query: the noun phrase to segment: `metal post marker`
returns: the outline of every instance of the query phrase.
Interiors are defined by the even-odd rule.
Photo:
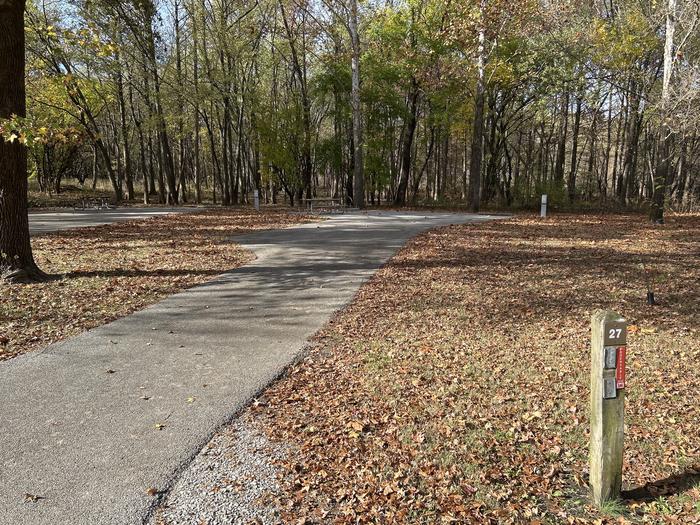
[[[260,209],[260,205],[259,190],[255,189],[253,192],[254,202],[254,206],[255,210],[259,211]]]
[[[619,499],[621,493],[624,440],[624,413],[627,322],[618,314],[611,311],[596,311],[592,317],[591,376],[590,453],[590,484],[594,503],[599,506],[607,501]]]
[[[541,198],[541,209],[540,214],[541,218],[546,218],[547,214],[547,198],[548,200],[547,194],[543,194]]]

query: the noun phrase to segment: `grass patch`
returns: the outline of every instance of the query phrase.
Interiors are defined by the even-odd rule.
[[[606,501],[601,505],[600,512],[604,515],[612,517],[616,517],[621,516],[626,512],[626,508],[624,504],[621,500],[617,499],[618,500],[610,500]]]
[[[696,429],[700,413],[700,393],[692,371],[700,368],[698,308],[700,273],[700,215],[675,216],[662,227],[649,225],[643,216],[554,215],[544,221],[527,215],[496,222],[440,228],[417,237],[360,290],[353,304],[318,336],[316,347],[265,393],[265,402],[252,409],[270,436],[291,446],[292,454],[283,466],[286,496],[281,499],[286,523],[307,519],[313,523],[433,523],[445,521],[476,523],[588,523],[598,519],[614,521],[589,505],[587,484],[590,315],[597,308],[614,309],[630,321],[624,488],[652,487],[658,499],[625,500],[627,521],[664,522],[671,512],[681,523],[697,520],[698,490],[681,482],[700,467],[700,440]],[[650,274],[657,276],[657,306],[647,307],[645,282]],[[296,431],[307,424],[316,428],[313,438]]]

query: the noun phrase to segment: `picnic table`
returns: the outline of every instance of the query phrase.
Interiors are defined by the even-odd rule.
[[[309,211],[313,213],[314,207],[319,208],[330,208],[334,210],[344,210],[348,207],[344,203],[344,199],[342,198],[324,197],[318,198],[304,199],[305,204]]]
[[[73,207],[74,211],[83,210],[106,210],[114,208],[109,203],[108,199],[103,197],[103,198],[80,199]]]

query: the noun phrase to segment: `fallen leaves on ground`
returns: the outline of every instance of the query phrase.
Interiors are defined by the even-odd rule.
[[[318,334],[313,349],[249,409],[272,439],[289,445],[290,455],[280,466],[284,488],[279,503],[287,523],[700,523],[700,392],[695,374],[700,367],[698,320],[700,269],[700,216],[677,216],[662,226],[650,226],[642,216],[559,216],[543,220],[527,217],[437,229],[417,237],[363,287],[352,304]],[[627,500],[598,512],[589,505],[587,483],[590,316],[598,308],[617,310],[636,328],[629,333],[624,489]],[[658,306],[646,306],[646,282],[653,278]]]
[[[240,266],[253,258],[252,253],[236,245],[230,236],[258,230],[279,228],[316,220],[299,214],[268,210],[260,214],[250,209],[208,209],[189,214],[176,214],[101,226],[63,231],[36,237],[32,242],[36,261],[44,271],[53,274],[63,274],[62,278],[39,284],[9,284],[0,282],[0,361],[65,338],[139,310],[169,295],[207,281],[224,272]]]

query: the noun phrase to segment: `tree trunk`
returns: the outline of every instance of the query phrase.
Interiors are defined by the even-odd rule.
[[[566,91],[562,105],[561,114],[562,112],[562,121],[560,127],[556,161],[554,172],[554,180],[560,189],[563,184],[566,149],[566,144],[568,129],[569,94],[570,92]]]
[[[187,203],[187,182],[185,166],[185,148],[184,125],[185,114],[184,107],[184,101],[182,95],[184,88],[183,82],[182,63],[180,20],[179,0],[174,1],[174,16],[176,59],[176,79],[178,90],[177,100],[178,108],[178,130],[179,160],[178,165],[179,183],[178,181],[179,188],[178,195],[181,202]]]
[[[640,97],[636,82],[630,81],[630,88],[628,118],[628,129],[626,135],[627,139],[626,141],[622,173],[620,177],[618,196],[621,202],[626,203],[630,195],[632,186],[636,176],[637,154],[639,139],[639,125],[641,120],[639,115]]]
[[[351,4],[349,26],[352,49],[352,80],[351,91],[354,149],[353,153],[354,159],[353,193],[354,197],[354,206],[361,209],[365,207],[364,184],[364,168],[363,151],[364,145],[363,138],[362,119],[360,95],[360,42],[358,29],[357,12],[357,0],[350,0]]]
[[[194,103],[194,170],[195,202],[200,205],[202,201],[201,190],[201,164],[200,145],[201,141],[200,132],[200,116],[199,93],[199,52],[198,23],[196,11],[196,6],[193,2],[191,13],[192,36],[193,46],[193,65]]]
[[[394,202],[398,206],[402,206],[406,204],[406,197],[412,163],[412,157],[414,137],[417,124],[417,111],[419,92],[419,88],[417,80],[414,76],[412,79],[412,88],[409,97],[409,110],[402,150],[401,174]]]
[[[120,128],[123,144],[122,150],[123,156],[124,178],[126,182],[127,190],[127,200],[131,200],[135,199],[135,194],[133,180],[132,166],[129,141],[128,124],[124,91],[124,87],[121,55],[118,54],[116,58],[117,64],[117,95],[119,107],[120,124]]]
[[[608,106],[607,130],[606,139],[606,146],[604,158],[603,174],[601,188],[601,192],[603,197],[607,196],[609,177],[610,158],[612,146],[612,142],[611,138],[612,134],[612,108],[613,96],[611,90],[609,94]]]
[[[36,280],[46,277],[38,268],[34,261],[30,243],[27,194],[28,189],[27,168],[27,148],[18,140],[6,141],[0,136],[0,275],[9,281]],[[9,118],[13,115],[26,116],[25,87],[25,71],[24,0],[0,1],[0,119]]]
[[[670,158],[671,150],[670,145],[672,132],[670,128],[667,115],[670,96],[670,82],[673,70],[674,60],[674,39],[677,11],[676,0],[668,0],[666,19],[666,29],[664,53],[664,65],[661,102],[661,126],[659,150],[653,184],[653,198],[650,213],[650,219],[656,223],[663,223],[664,217],[665,196],[670,170]]]
[[[430,136],[427,150],[425,159],[421,168],[418,172],[414,179],[411,201],[414,205],[416,203],[421,181],[424,174],[427,168],[429,162],[432,157],[433,152],[435,143],[435,126],[431,126]]]
[[[485,100],[485,66],[486,58],[485,35],[485,22],[486,0],[481,0],[480,7],[481,15],[482,19],[480,25],[478,39],[477,70],[477,76],[472,140],[471,148],[469,178],[470,188],[470,207],[473,213],[478,212],[480,208],[481,192],[481,168],[483,153],[484,105]]]
[[[569,202],[573,204],[576,197],[576,184],[577,162],[578,140],[580,125],[582,100],[579,96],[576,101],[576,108],[574,120],[574,125],[572,133],[572,140],[571,163],[568,181],[568,192]]]
[[[168,202],[173,205],[179,204],[178,189],[171,146],[168,135],[162,100],[160,75],[158,71],[158,64],[156,54],[156,35],[153,27],[156,11],[153,2],[144,2],[144,18],[146,27],[148,51],[148,60],[153,81],[153,93],[155,100],[155,122],[160,151],[161,169],[164,173],[168,192]]]

